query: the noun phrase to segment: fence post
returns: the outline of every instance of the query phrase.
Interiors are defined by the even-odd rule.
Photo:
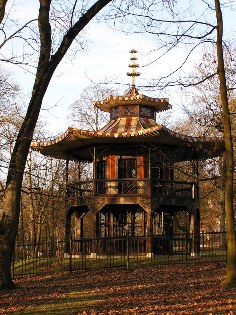
[[[187,228],[185,228],[185,266],[187,266],[187,255],[188,253],[187,248],[188,244],[187,239]]]
[[[204,230],[202,230],[202,250],[204,253],[204,245],[205,247],[204,238]]]
[[[129,267],[129,227],[127,226],[125,227],[126,235],[126,268],[128,271]]]
[[[69,271],[72,272],[72,238],[70,235],[69,246]]]

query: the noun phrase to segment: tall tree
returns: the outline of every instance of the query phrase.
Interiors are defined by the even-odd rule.
[[[233,149],[233,143],[231,129],[231,125],[229,105],[225,69],[224,63],[223,46],[223,22],[221,8],[219,0],[215,0],[215,8],[217,23],[217,39],[216,43],[217,49],[217,59],[218,69],[217,73],[219,78],[220,86],[220,92],[222,111],[222,117],[224,137],[225,141],[226,153],[226,163],[225,186],[225,208],[226,218],[227,240],[227,273],[226,284],[230,286],[236,286],[236,240],[234,220],[233,195],[233,174],[234,170]]]
[[[16,236],[18,229],[20,209],[20,202],[22,183],[24,170],[34,130],[37,122],[41,107],[43,98],[46,92],[51,79],[55,71],[76,37],[85,27],[111,0],[98,0],[86,10],[83,8],[79,17],[75,23],[73,23],[73,18],[75,11],[77,1],[75,1],[71,19],[71,25],[63,37],[56,51],[52,53],[52,38],[50,14],[51,12],[51,0],[39,0],[38,28],[40,40],[40,48],[37,67],[33,89],[27,112],[22,125],[19,131],[14,147],[9,167],[6,185],[3,197],[3,208],[0,214],[0,275],[1,287],[6,288],[14,288],[14,284],[11,275],[11,264]]]

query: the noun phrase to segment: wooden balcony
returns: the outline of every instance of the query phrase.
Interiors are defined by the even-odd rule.
[[[161,198],[166,197],[171,198],[175,197],[193,199],[198,199],[199,194],[197,185],[195,182],[177,181],[171,181],[163,180],[157,179],[159,180],[152,180],[152,196],[157,196]]]
[[[158,179],[152,179],[152,180],[145,178],[143,179],[128,178],[124,179],[113,179],[111,180],[103,179],[87,181],[80,181],[80,182],[67,185],[67,200],[70,200],[70,204],[79,205],[78,200],[94,197],[127,197],[132,196],[146,198],[157,198],[160,202],[160,204],[173,204],[171,203],[184,204],[192,200],[198,200],[198,188],[196,182],[176,181],[170,181]]]
[[[185,206],[194,205],[195,207],[199,207],[199,192],[197,184],[195,182],[177,181],[156,180],[152,180],[152,197],[158,200],[158,205],[173,206]]]

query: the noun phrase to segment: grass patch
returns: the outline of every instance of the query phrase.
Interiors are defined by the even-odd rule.
[[[96,270],[105,269],[122,267],[123,268],[127,268],[127,257],[123,256],[97,256],[96,258],[92,258],[84,256],[79,257],[51,257],[47,258],[39,257],[15,261],[13,267],[12,272],[14,276],[33,274],[51,273],[64,271],[83,270],[89,270],[87,269]],[[129,268],[135,268],[159,265],[165,265],[182,264],[211,261],[226,261],[226,251],[222,250],[216,251],[205,251],[201,253],[201,256],[195,257],[188,255],[181,254],[177,255],[176,254],[170,255],[156,255],[149,257],[140,255],[130,256],[129,259]]]
[[[100,295],[102,294],[86,294],[86,296],[75,291],[76,292],[69,292],[66,297],[65,299],[59,299],[59,301],[51,302],[46,304],[44,303],[35,307],[34,306],[27,307],[29,308],[24,309],[24,314],[28,315],[33,314],[61,314],[65,315],[70,314],[77,314],[78,312],[82,312],[88,307],[92,308],[98,304],[102,303],[105,299]],[[14,314],[18,315],[23,314],[20,312]]]

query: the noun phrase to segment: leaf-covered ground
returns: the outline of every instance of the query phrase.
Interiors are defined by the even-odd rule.
[[[213,263],[204,265],[197,264],[185,266],[181,265],[148,267],[128,271],[121,269],[111,269],[96,271],[78,271],[71,273],[59,273],[50,275],[22,277],[16,280],[17,289],[12,291],[1,291],[0,306],[0,314],[81,314],[86,315],[105,314],[109,315],[118,314],[168,314],[172,315],[177,314],[225,314],[236,315],[236,289],[227,288],[223,285],[225,274],[225,266]]]

